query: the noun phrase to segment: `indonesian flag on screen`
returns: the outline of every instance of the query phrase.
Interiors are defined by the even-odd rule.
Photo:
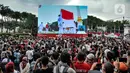
[[[69,27],[74,27],[75,23],[74,25],[74,17],[73,12],[68,11],[63,9],[61,9],[61,17],[63,24],[63,26],[64,28]]]

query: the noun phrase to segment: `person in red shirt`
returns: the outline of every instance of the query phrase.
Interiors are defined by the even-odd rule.
[[[49,23],[47,23],[46,26],[46,33],[48,33],[49,25]]]
[[[90,69],[89,65],[83,61],[85,61],[85,54],[83,52],[79,52],[77,56],[78,61],[74,64],[76,71],[76,73],[88,73],[88,72]]]

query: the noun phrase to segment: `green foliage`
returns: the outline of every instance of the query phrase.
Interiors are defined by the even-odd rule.
[[[0,26],[2,27],[0,27],[3,34],[3,28],[6,28],[7,29],[7,33],[9,33],[10,30],[14,30],[14,34],[17,26],[18,27],[22,30],[20,31],[18,31],[22,33],[27,31],[23,31],[25,30],[29,30],[30,32],[28,33],[32,33],[31,32],[35,34],[37,34],[37,24],[38,18],[33,14],[25,12],[14,11],[9,8],[9,6],[5,6],[1,4],[0,5],[0,14],[2,17],[2,19],[0,19]]]
[[[58,22],[56,21],[54,22],[50,25],[50,27],[51,29],[57,31],[58,31]]]
[[[87,28],[98,29],[95,27],[99,26],[102,26],[104,22],[104,21],[96,17],[92,16],[88,16],[88,18],[87,19],[83,19],[83,24],[87,26],[89,27]]]

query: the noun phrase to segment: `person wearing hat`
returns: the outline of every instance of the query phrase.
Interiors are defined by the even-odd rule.
[[[94,57],[95,58],[93,54],[91,52],[89,55],[88,53],[86,60],[85,61],[90,67],[90,69],[94,61]]]
[[[29,72],[30,70],[30,65],[28,61],[28,58],[27,57],[23,57],[22,59],[22,63],[21,61],[19,66],[20,68],[20,73],[31,73]]]

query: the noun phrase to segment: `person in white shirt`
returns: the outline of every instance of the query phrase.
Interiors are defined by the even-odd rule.
[[[38,28],[38,32],[41,33],[43,32],[43,26],[44,28],[43,23],[42,21]]]
[[[28,50],[26,51],[26,55],[29,61],[29,63],[31,63],[33,58],[33,50],[32,52],[31,47],[28,47]]]

